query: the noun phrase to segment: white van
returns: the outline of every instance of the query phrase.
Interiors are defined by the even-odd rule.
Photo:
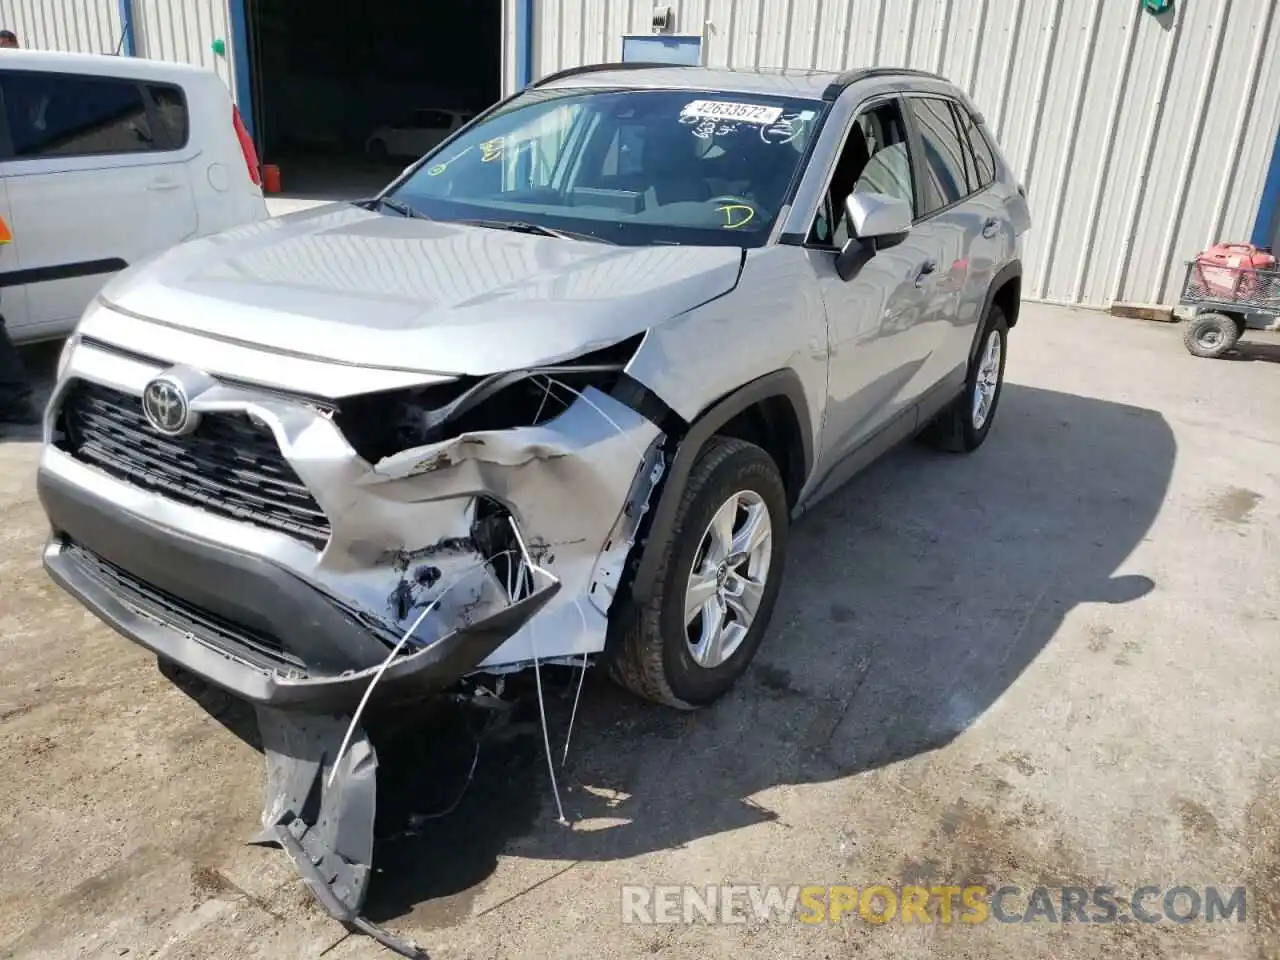
[[[223,81],[213,71],[173,63],[124,57],[0,49],[0,215],[12,233],[12,243],[0,246],[0,309],[13,342],[28,342],[68,335],[95,294],[115,272],[186,240],[268,217],[256,153]]]

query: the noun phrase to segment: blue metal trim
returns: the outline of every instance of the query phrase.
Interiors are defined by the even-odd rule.
[[[1280,218],[1280,130],[1278,130],[1251,238],[1251,242],[1257,246],[1268,246],[1272,244]]]
[[[515,73],[514,80],[517,91],[523,89],[532,83],[533,53],[533,25],[534,13],[533,6],[534,0],[517,0],[515,14]]]
[[[134,28],[134,19],[133,0],[117,0],[119,15],[122,28],[122,51],[124,55],[131,57],[137,57],[137,46]]]
[[[235,77],[236,100],[244,125],[251,139],[256,140],[254,121],[252,75],[250,67],[250,50],[248,17],[246,7],[246,0],[229,0],[228,9],[232,36],[231,41],[231,52]]]

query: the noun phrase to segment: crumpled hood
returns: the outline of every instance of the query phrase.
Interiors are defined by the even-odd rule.
[[[739,247],[621,247],[385,215],[344,204],[321,207],[187,242],[118,275],[102,291],[106,303],[148,319],[270,349],[355,364],[426,372],[478,375],[566,359],[639,332],[732,290],[737,281],[742,255]]]

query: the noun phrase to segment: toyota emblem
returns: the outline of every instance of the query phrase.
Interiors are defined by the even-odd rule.
[[[182,385],[171,378],[162,376],[150,382],[144,390],[142,400],[143,411],[148,422],[157,431],[168,436],[179,436],[192,432],[198,423],[199,415],[191,410],[187,395]]]

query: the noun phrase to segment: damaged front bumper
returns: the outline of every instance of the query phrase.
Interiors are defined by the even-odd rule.
[[[473,671],[502,672],[540,661],[577,659],[603,650],[609,610],[651,493],[662,473],[661,431],[653,422],[605,393],[587,387],[553,419],[534,426],[464,433],[368,462],[348,442],[330,405],[215,379],[82,339],[68,353],[50,407],[37,485],[54,533],[44,559],[54,578],[121,633],[246,699],[273,706],[328,709],[343,702],[407,633],[404,654],[382,682],[393,684],[414,675],[453,680]],[[203,420],[191,436],[161,437],[144,420],[139,397],[154,378],[175,371],[186,380],[191,412]],[[513,525],[535,563],[560,585],[531,609]]]
[[[281,654],[248,627],[202,612],[204,607],[177,598],[200,597],[210,607],[219,594],[244,611],[241,619],[270,623],[273,637],[305,624],[340,643],[343,637],[363,639],[370,627],[292,574],[264,560],[215,544],[176,535],[143,517],[118,511],[107,512],[81,489],[44,470],[38,477],[39,496],[56,531],[75,531],[74,541],[65,533],[54,536],[45,548],[44,564],[52,579],[110,626],[147,649],[258,707],[318,712],[354,710],[380,665],[330,674],[310,672],[302,661],[287,666],[270,662]],[[387,698],[439,691],[471,671],[517,632],[560,591],[560,584],[552,581],[527,597],[510,603],[483,619],[455,629],[430,645],[394,659],[379,679],[380,694]]]
[[[131,640],[257,707],[269,772],[261,838],[282,845],[318,898],[334,916],[397,947],[359,918],[372,860],[375,754],[359,724],[358,706],[374,684],[379,702],[436,692],[473,673],[510,671],[538,661],[579,660],[604,648],[608,613],[651,495],[663,472],[662,430],[627,404],[588,386],[551,419],[529,426],[466,432],[370,462],[357,453],[338,423],[333,404],[217,379],[189,367],[174,367],[83,337],[68,348],[48,410],[37,490],[53,529],[43,560],[51,577],[105,622]],[[163,374],[182,382],[198,427],[187,436],[163,436],[148,425],[140,400],[148,385]]]

